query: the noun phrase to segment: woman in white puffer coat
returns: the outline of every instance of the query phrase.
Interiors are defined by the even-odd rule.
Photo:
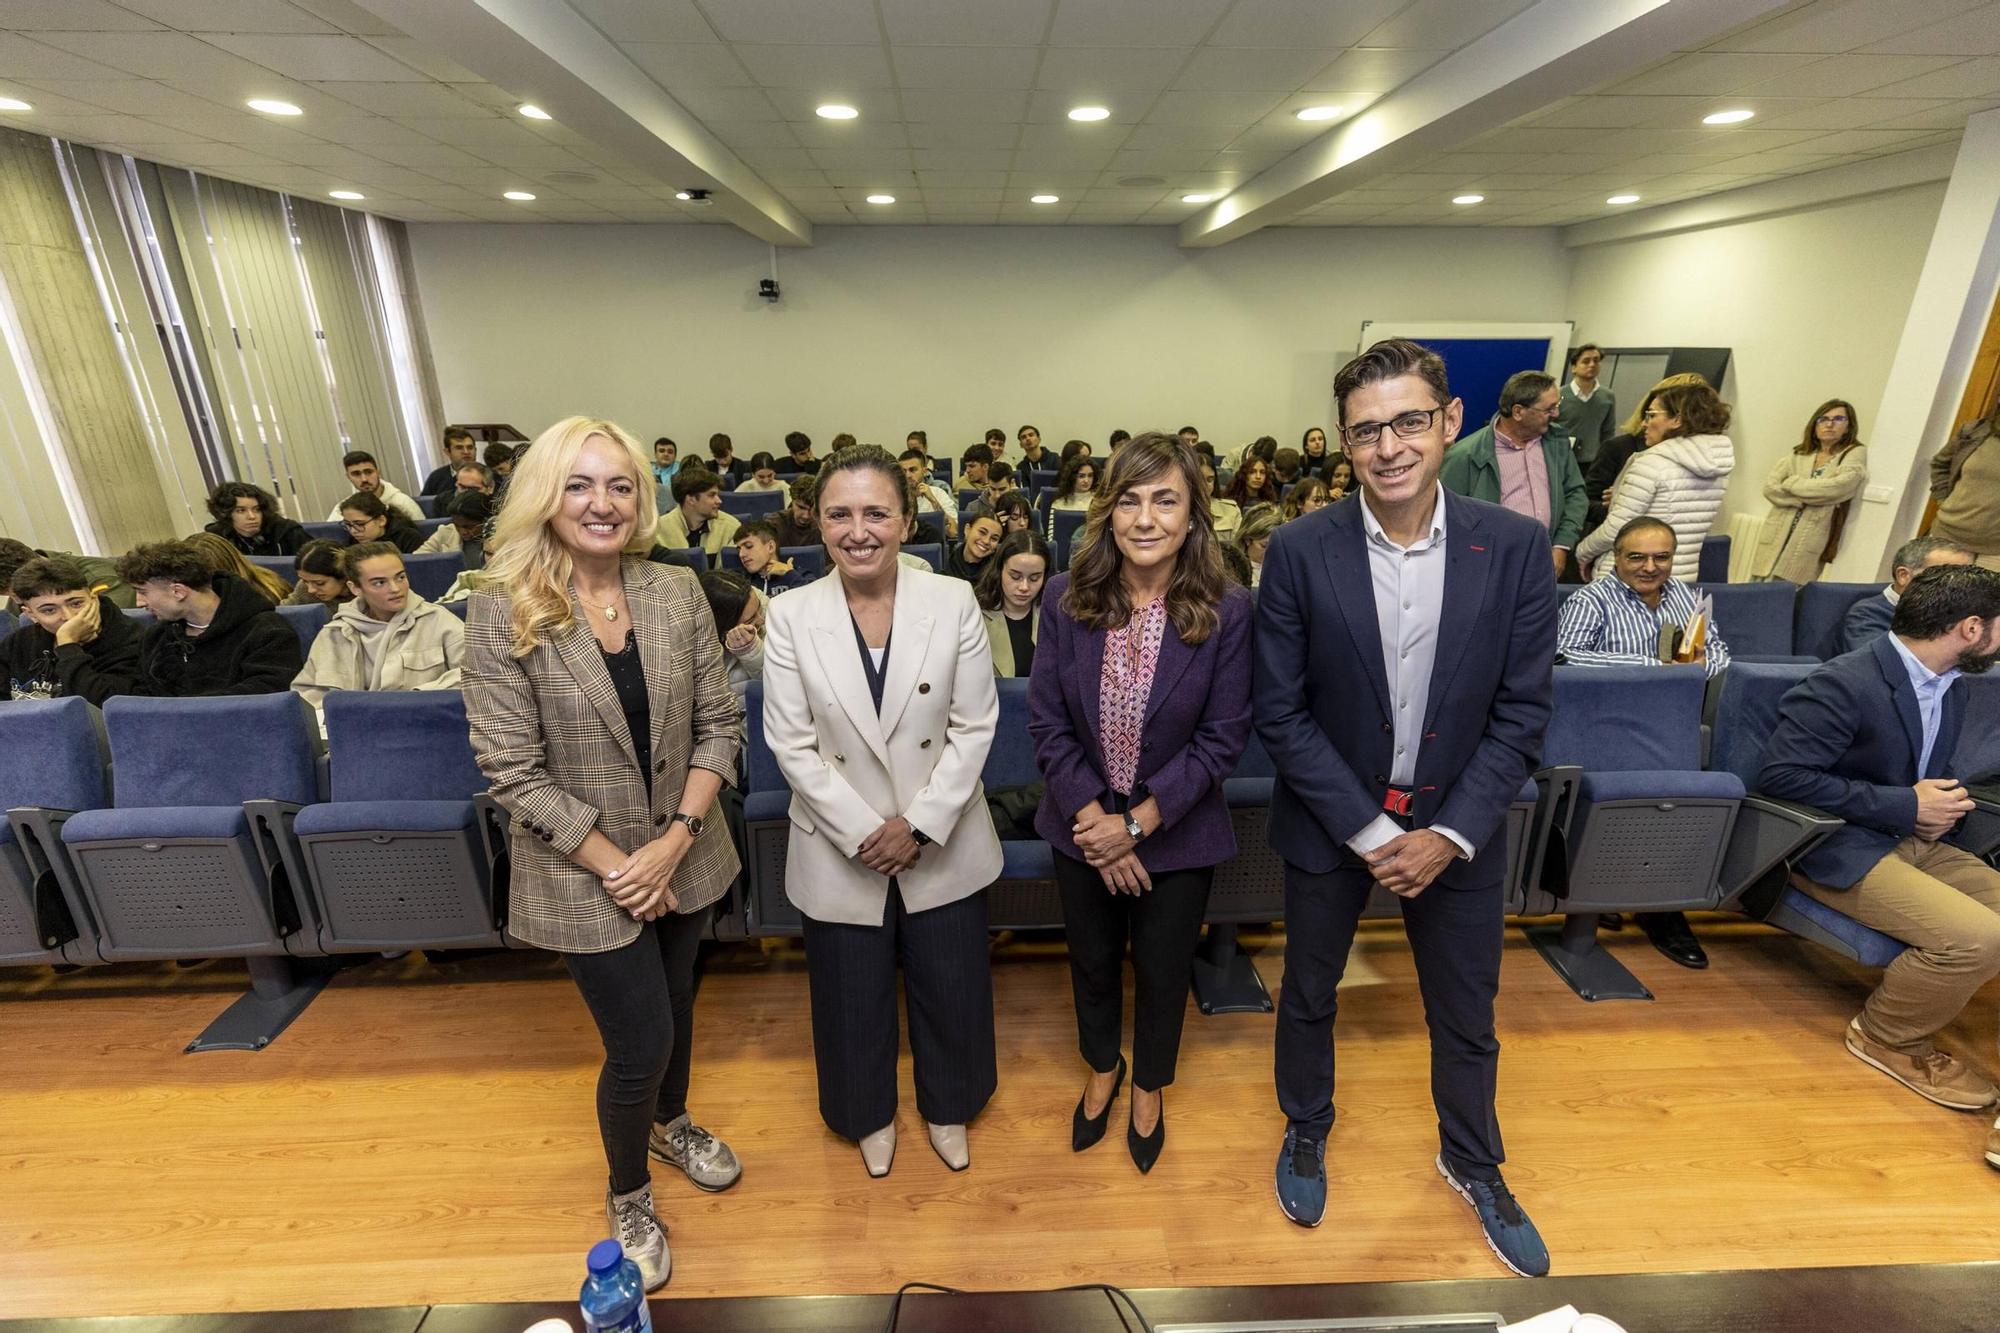
[[[1574,555],[1592,578],[1612,576],[1611,552],[1618,532],[1629,521],[1644,516],[1665,521],[1677,535],[1673,577],[1686,583],[1696,580],[1702,542],[1715,522],[1735,460],[1733,444],[1726,434],[1731,410],[1705,382],[1672,386],[1657,392],[1641,417],[1647,446],[1627,463],[1615,483],[1607,519],[1579,542]]]

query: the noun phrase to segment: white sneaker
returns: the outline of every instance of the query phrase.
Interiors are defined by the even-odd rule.
[[[623,1196],[607,1192],[606,1205],[607,1219],[624,1252],[639,1268],[645,1290],[652,1291],[666,1283],[671,1273],[672,1261],[667,1239],[667,1229],[654,1212],[651,1183]]]
[[[691,1182],[705,1191],[715,1192],[727,1189],[740,1178],[742,1167],[731,1148],[702,1127],[693,1124],[687,1114],[683,1114],[671,1123],[654,1125],[649,1136],[649,1151],[652,1156],[684,1171]]]

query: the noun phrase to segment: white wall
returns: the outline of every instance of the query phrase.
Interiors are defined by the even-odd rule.
[[[448,420],[510,421],[530,435],[569,412],[606,413],[646,439],[664,433],[699,451],[713,430],[732,434],[739,457],[802,428],[821,446],[839,430],[898,448],[910,428],[929,430],[934,450],[954,454],[988,427],[1035,423],[1049,442],[1194,423],[1221,448],[1268,433],[1288,444],[1327,420],[1332,374],[1353,351],[1363,319],[1544,320],[1562,319],[1568,260],[1551,229],[1274,230],[1214,250],[1180,250],[1174,228],[817,227],[815,247],[780,254],[781,302],[770,306],[755,295],[757,280],[770,275],[770,249],[722,226],[411,225],[409,230]]]
[[[1696,345],[1733,347],[1730,376],[1722,389],[1732,405],[1738,461],[1718,531],[1727,531],[1732,515],[1766,513],[1760,485],[1773,464],[1798,441],[1808,414],[1826,398],[1843,397],[1856,404],[1866,442],[1878,425],[1878,408],[1944,197],[1942,182],[1798,212],[1660,237],[1582,247],[1574,251],[1566,311],[1581,338],[1609,345]],[[1873,579],[1883,543],[1847,543],[1827,577],[1839,580]],[[1871,478],[1899,493],[1905,468]]]

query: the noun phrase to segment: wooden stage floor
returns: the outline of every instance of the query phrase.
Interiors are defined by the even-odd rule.
[[[573,1299],[587,1246],[605,1232],[592,1094],[600,1053],[584,1006],[554,960],[527,954],[434,967],[414,957],[348,971],[265,1053],[183,1056],[180,1048],[243,987],[238,967],[125,966],[65,977],[25,969],[0,976],[0,1318]],[[1272,1098],[1270,1016],[1189,1017],[1179,1081],[1167,1094],[1168,1145],[1151,1178],[1137,1176],[1116,1129],[1090,1154],[1068,1152],[1068,1120],[1082,1079],[1060,944],[1017,940],[995,953],[1002,1085],[971,1135],[973,1168],[953,1176],[927,1147],[903,1068],[902,1146],[891,1177],[869,1181],[852,1146],[826,1132],[816,1115],[802,959],[793,945],[740,946],[716,956],[700,999],[693,1102],[697,1118],[733,1142],[747,1168],[735,1190],[709,1197],[656,1168],[656,1189],[676,1250],[670,1296],[885,1292],[913,1279],[978,1289],[1034,1289],[1079,1282],[1161,1287],[1496,1277],[1500,1272],[1463,1205],[1435,1175],[1425,1035],[1410,958],[1396,924],[1364,926],[1343,995],[1339,1120],[1331,1140],[1329,1217],[1310,1233],[1281,1218],[1270,1180],[1281,1122]],[[1715,965],[1703,974],[1675,968],[1628,928],[1612,945],[1659,1001],[1587,1005],[1575,998],[1511,929],[1503,971],[1501,1107],[1512,1186],[1543,1228],[1558,1275],[1989,1260],[2000,1228],[2000,1176],[1981,1157],[1991,1118],[1935,1108],[1844,1053],[1840,1035],[1872,977],[1793,939],[1730,918],[1696,919]],[[1977,999],[1943,1044],[1994,1069],[1996,984]],[[1274,939],[1256,961],[1275,992],[1282,958]]]

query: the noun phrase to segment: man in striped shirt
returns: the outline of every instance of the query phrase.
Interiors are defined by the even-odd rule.
[[[1671,576],[1677,540],[1672,527],[1657,518],[1639,517],[1623,525],[1614,542],[1614,577],[1596,580],[1568,597],[1560,607],[1557,634],[1558,664],[1590,666],[1661,664],[1661,630],[1668,625],[1687,626],[1696,613],[1695,591]],[[1694,969],[1706,968],[1708,960],[1682,912],[1634,913],[1634,918],[1657,949],[1676,963]],[[1712,621],[1707,628],[1705,668],[1711,679],[1729,666],[1729,652]]]

